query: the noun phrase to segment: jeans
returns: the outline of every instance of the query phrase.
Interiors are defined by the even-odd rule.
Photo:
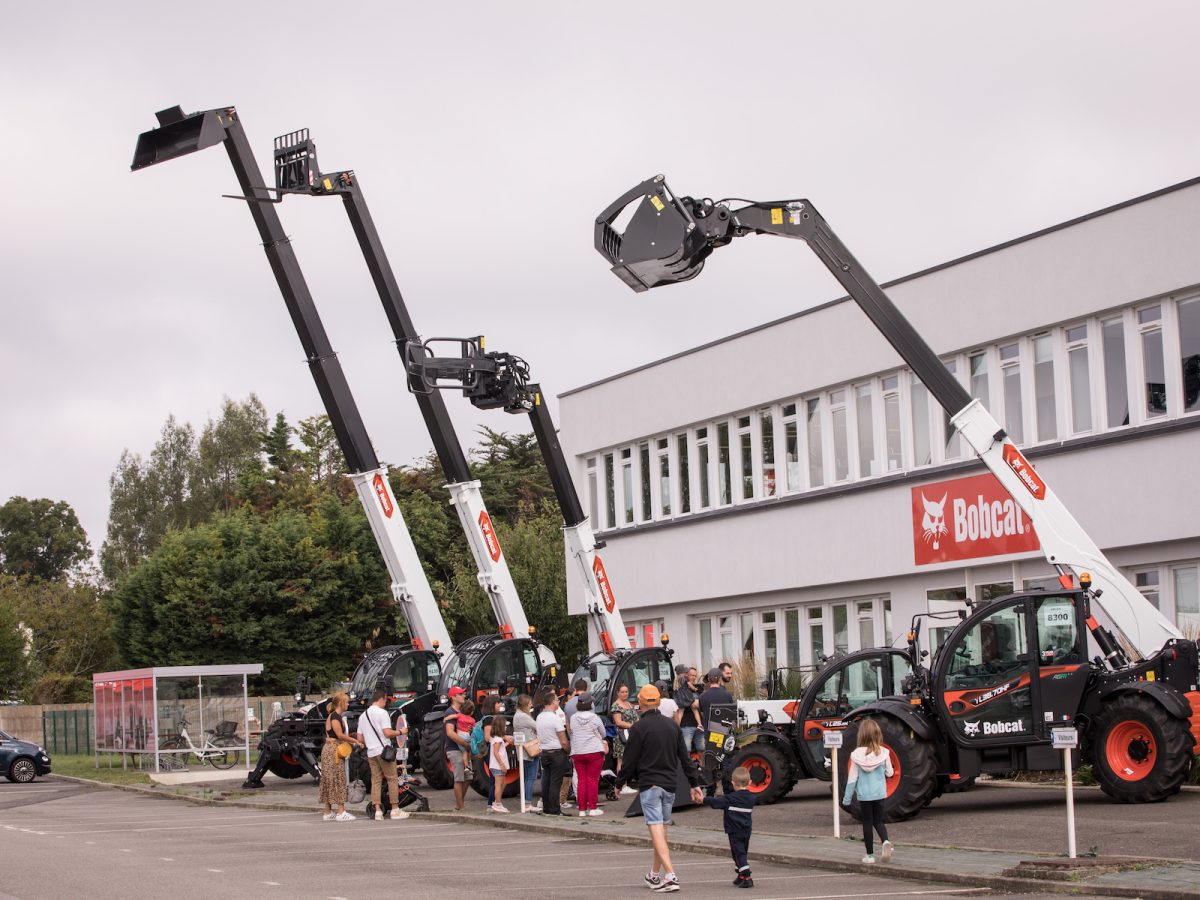
[[[561,812],[560,792],[564,776],[568,770],[568,761],[566,753],[561,750],[552,751],[544,749],[540,757],[543,763],[542,776],[542,791],[543,811],[550,814],[557,814]]]
[[[395,761],[390,762],[382,760],[381,756],[367,757],[371,775],[371,801],[374,805],[374,810],[380,810],[383,782],[387,781],[389,798],[393,809],[398,807],[399,793],[397,777],[397,766]]]
[[[884,799],[868,801],[859,800],[865,850],[867,855],[873,855],[873,830],[877,832],[882,841],[888,841],[887,831],[884,821]]]
[[[704,732],[696,726],[683,726],[681,729],[683,735],[685,747],[689,752],[704,752],[705,740]]]
[[[603,764],[604,753],[600,752],[576,754],[572,757],[577,778],[576,798],[579,810],[583,812],[598,808],[598,785]]]
[[[639,798],[646,825],[665,825],[671,821],[674,800],[676,795],[656,786],[651,786],[640,792]]]
[[[533,782],[538,780],[538,773],[541,772],[541,756],[536,756],[531,760],[527,760],[522,763],[524,767],[524,776],[526,776],[526,803],[533,803]]]

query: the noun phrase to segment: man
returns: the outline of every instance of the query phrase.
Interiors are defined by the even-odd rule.
[[[409,818],[409,814],[399,809],[399,792],[396,761],[382,759],[383,751],[390,739],[400,736],[403,732],[392,727],[391,719],[384,707],[388,698],[387,691],[377,690],[373,695],[370,704],[359,719],[357,736],[364,743],[371,774],[371,801],[374,806],[374,820],[381,821],[384,817],[381,809],[382,783],[386,779],[391,806],[390,819],[397,820]]]
[[[576,680],[573,686],[573,690],[563,707],[568,726],[571,718],[577,710],[578,700],[580,694],[587,692],[589,688],[589,684],[587,680],[582,678]]]
[[[678,771],[681,766],[690,785],[692,802],[700,803],[703,799],[698,769],[683,745],[681,731],[674,721],[663,716],[659,709],[661,693],[654,685],[644,685],[637,695],[641,716],[630,731],[616,785],[620,787],[628,780],[637,780],[640,802],[652,845],[652,867],[645,877],[646,885],[658,892],[677,892],[681,886],[671,863],[667,831],[675,798]]]
[[[728,689],[724,686],[722,669],[718,667],[710,670],[705,677],[705,689],[698,699],[698,717],[703,740],[703,729],[707,727],[709,708],[715,704],[733,705],[734,701]],[[734,791],[730,778],[732,754],[726,756],[720,771],[723,793],[730,794]],[[715,782],[706,789],[707,796],[715,796]]]
[[[721,677],[721,684],[728,689],[733,678],[733,668],[731,664],[727,662],[722,662],[719,666]]]
[[[697,716],[698,706],[698,694],[695,683],[697,676],[697,669],[681,665],[683,671],[679,676],[675,696],[679,709],[676,721],[680,725],[686,747],[689,751],[704,752],[704,736],[699,727],[700,723]]]
[[[451,707],[444,719],[444,727],[447,759],[452,772],[455,801],[455,810],[460,811],[464,810],[467,789],[466,762],[470,754],[469,738],[460,737],[458,726],[458,716],[466,697],[466,692],[462,687],[452,686],[447,694]]]
[[[545,688],[540,701],[542,709],[535,722],[541,751],[542,769],[542,792],[543,815],[564,816],[560,794],[564,775],[569,767],[568,756],[569,745],[565,723],[559,716],[559,700],[552,688]]]

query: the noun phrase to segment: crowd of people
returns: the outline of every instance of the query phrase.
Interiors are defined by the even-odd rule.
[[[721,810],[735,870],[735,887],[754,887],[748,856],[755,800],[748,769],[731,767],[729,754],[705,787],[693,754],[705,752],[705,725],[713,706],[735,703],[728,685],[733,677],[733,666],[723,662],[700,678],[697,668],[677,664],[673,685],[662,681],[644,685],[631,698],[629,685],[620,685],[608,711],[610,724],[595,711],[596,702],[585,679],[576,680],[565,698],[549,686],[534,696],[519,694],[511,721],[502,713],[501,698],[488,695],[477,706],[460,686],[450,688],[444,723],[446,765],[452,774],[455,810],[464,810],[467,789],[478,765],[487,784],[489,813],[509,813],[502,796],[514,758],[522,768],[524,792],[520,799],[521,811],[553,816],[593,817],[605,814],[599,803],[601,783],[607,778],[609,795],[636,793],[651,842],[651,863],[643,881],[656,892],[677,892],[681,884],[672,864],[667,833],[682,778],[686,780],[692,802]],[[329,699],[320,791],[325,820],[348,821],[355,817],[345,810],[347,787],[342,760],[356,746],[364,749],[370,769],[374,818],[381,819],[382,788],[387,785],[392,820],[409,817],[398,807],[399,793],[395,755],[384,751],[395,740],[404,741],[408,730],[402,715],[393,722],[385,708],[388,694],[377,691],[353,734],[346,730],[347,695],[339,692]],[[887,779],[894,771],[877,723],[867,718],[859,728],[858,746],[852,753],[843,803],[858,802],[862,813],[865,852],[863,863],[874,863],[874,833],[882,840],[881,859],[888,862],[894,850],[882,818]],[[534,804],[534,790],[540,781],[540,799]],[[612,758],[613,768],[605,769],[605,758]]]

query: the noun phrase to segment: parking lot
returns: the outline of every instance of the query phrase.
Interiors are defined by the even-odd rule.
[[[28,785],[4,785],[2,796],[8,805],[0,819],[0,900],[71,896],[95,898],[223,898],[302,897],[351,900],[394,892],[416,897],[450,897],[485,894],[498,897],[556,896],[584,892],[610,897],[648,896],[642,883],[647,851],[574,837],[565,838],[456,823],[415,819],[399,822],[326,823],[309,811],[267,811],[199,806],[119,792],[75,787],[60,789],[50,780]],[[755,866],[756,897],[774,900],[820,900],[920,896],[979,897],[990,892],[890,877],[882,869],[865,875],[762,864]],[[676,864],[686,894],[702,898],[729,896],[732,889],[729,860],[701,854],[677,853]]]

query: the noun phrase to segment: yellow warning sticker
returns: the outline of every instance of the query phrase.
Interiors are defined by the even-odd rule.
[[[664,205],[657,195],[651,195],[650,200],[653,206],[660,212],[664,209]]]
[[[722,747],[724,739],[722,734],[716,732],[710,732],[708,736],[709,742]]]
[[[332,181],[328,178],[324,178],[323,181],[324,188],[327,190],[332,190]]]
[[[771,224],[778,225],[783,224],[783,210],[780,208],[771,208]]]

